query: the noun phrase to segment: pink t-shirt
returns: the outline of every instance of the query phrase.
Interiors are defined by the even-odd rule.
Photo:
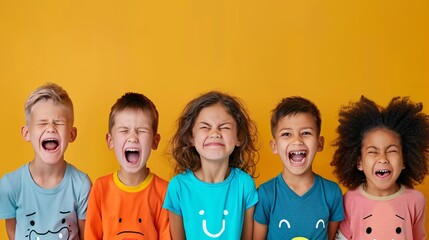
[[[356,189],[348,192],[344,195],[345,220],[340,223],[339,231],[347,239],[389,239],[426,240],[426,235],[424,227],[425,215],[425,199],[422,193],[416,190],[401,186],[400,190],[392,195],[384,197],[373,196],[364,191],[362,185]]]

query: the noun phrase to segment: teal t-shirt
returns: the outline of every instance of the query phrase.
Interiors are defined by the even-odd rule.
[[[312,187],[302,196],[297,195],[284,181],[281,174],[258,187],[259,201],[255,208],[254,220],[261,224],[267,225],[268,229],[267,235],[267,239],[309,239],[313,240],[320,239],[328,239],[328,226],[329,222],[341,222],[344,218],[343,203],[341,190],[336,183],[323,178],[315,173],[315,180]]]
[[[256,204],[258,200],[255,184],[251,176],[241,170],[233,167],[229,176],[225,181],[218,183],[209,183],[203,182],[196,178],[194,174],[190,171],[177,175],[170,181],[163,207],[176,214],[182,216],[187,239],[196,239],[200,240],[209,239],[240,239],[242,232],[245,211]]]
[[[78,170],[73,166],[68,164],[63,178],[59,185],[52,189],[44,189],[38,186],[33,180],[29,171],[29,165],[26,164],[15,171],[7,174],[0,180],[0,219],[16,218],[17,226],[16,224],[15,239],[79,239],[77,223],[79,219],[86,219],[87,202],[91,186],[91,182],[88,176]]]

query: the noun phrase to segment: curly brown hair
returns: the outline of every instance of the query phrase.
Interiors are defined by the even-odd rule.
[[[331,165],[334,166],[334,173],[338,178],[341,184],[350,189],[355,189],[362,183],[366,182],[366,178],[363,172],[357,169],[357,164],[361,157],[362,142],[366,133],[377,128],[384,128],[399,134],[402,148],[404,165],[405,167],[396,181],[398,183],[410,187],[417,184],[422,183],[428,172],[429,142],[429,115],[422,112],[424,104],[412,102],[409,97],[393,97],[386,108],[384,108],[378,105],[373,101],[361,96],[360,100],[356,102],[352,102],[347,106],[342,107],[339,113],[339,125],[337,129],[338,136],[332,145],[336,148]]]
[[[250,119],[249,115],[241,100],[236,97],[217,91],[210,91],[194,99],[187,104],[177,122],[177,130],[171,141],[171,149],[172,155],[176,162],[175,171],[176,174],[185,172],[187,170],[195,171],[201,168],[200,156],[191,141],[192,137],[192,129],[198,116],[202,109],[213,105],[219,103],[223,105],[227,111],[235,120],[237,124],[237,134],[238,138],[242,144],[238,148],[237,146],[229,157],[229,167],[239,168],[253,176],[255,171],[256,164],[259,159],[258,148],[256,144],[258,137],[256,123]]]

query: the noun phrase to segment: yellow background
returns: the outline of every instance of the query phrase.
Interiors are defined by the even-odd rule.
[[[75,105],[75,125],[78,129],[78,140],[69,146],[65,159],[85,172],[93,179],[112,172],[118,168],[113,152],[108,150],[105,141],[108,114],[111,106],[124,92],[131,91],[144,93],[155,102],[160,113],[160,133],[162,137],[159,149],[152,153],[149,164],[152,171],[167,179],[173,177],[168,155],[168,142],[175,129],[175,121],[184,105],[198,94],[213,89],[225,91],[242,98],[259,127],[260,134],[261,158],[257,168],[260,175],[255,181],[258,185],[281,172],[281,162],[270,152],[269,113],[280,99],[287,96],[298,95],[308,98],[318,105],[322,113],[322,134],[326,139],[326,149],[315,157],[314,171],[326,177],[335,180],[329,163],[334,150],[330,145],[336,135],[337,113],[341,105],[357,100],[362,94],[384,105],[394,96],[401,95],[411,96],[413,100],[423,102],[429,113],[429,4],[428,0],[398,1],[375,1],[371,0],[293,1],[206,0],[152,1],[143,0],[105,1],[58,0],[52,1],[14,1],[0,0],[0,108],[2,112],[0,147],[2,155],[0,162],[0,176],[15,169],[31,160],[33,155],[30,143],[24,142],[20,134],[20,128],[24,124],[23,103],[30,92],[47,81],[57,82],[68,91]],[[424,184],[416,187],[429,198],[428,178]],[[3,220],[0,227],[0,239],[6,239]],[[425,225],[429,230],[429,214]]]

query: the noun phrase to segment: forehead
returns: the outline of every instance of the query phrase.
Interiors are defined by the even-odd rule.
[[[116,113],[114,116],[114,125],[117,125],[132,122],[136,122],[140,124],[145,124],[150,125],[153,123],[153,119],[151,114],[147,111],[142,110],[138,109],[139,110],[131,109],[126,109]]]
[[[389,144],[389,145],[393,144],[401,146],[400,145],[400,136],[395,132],[391,130],[384,128],[377,128],[369,131],[365,133],[362,141],[364,145],[369,144]]]
[[[316,119],[309,113],[303,113],[300,112],[296,113],[292,113],[287,115],[280,118],[277,124],[278,131],[281,128],[311,128],[315,129],[317,128]]]
[[[219,103],[206,107],[201,110],[196,119],[196,122],[203,121],[226,121],[235,123],[235,120],[231,114],[230,114],[225,106]]]
[[[66,117],[70,119],[68,120],[73,120],[73,113],[71,109],[67,106],[63,104],[59,103],[54,103],[53,101],[49,100],[41,100],[34,104],[31,109],[29,117],[33,118],[46,117],[55,117],[53,116],[60,117]]]

